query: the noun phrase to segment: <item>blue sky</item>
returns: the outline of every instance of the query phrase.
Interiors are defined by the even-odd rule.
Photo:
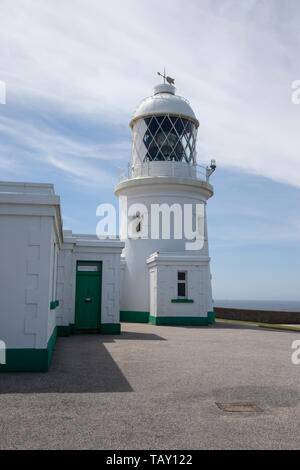
[[[300,78],[299,55],[300,46],[299,23],[300,6],[298,1],[257,0],[231,1],[207,0],[123,1],[69,0],[59,1],[1,0],[0,79],[7,84],[7,105],[0,105],[0,171],[2,180],[53,182],[61,199],[65,227],[77,232],[94,232],[97,221],[95,214],[97,205],[102,202],[116,202],[112,189],[117,180],[119,167],[126,167],[131,151],[130,117],[141,99],[150,94],[158,79],[156,72],[166,66],[168,74],[175,77],[178,93],[188,98],[200,122],[198,137],[198,161],[203,163],[215,158],[219,167],[211,180],[215,187],[215,196],[208,203],[208,216],[214,297],[233,299],[273,299],[300,300],[300,210],[300,106],[291,102],[291,83]]]

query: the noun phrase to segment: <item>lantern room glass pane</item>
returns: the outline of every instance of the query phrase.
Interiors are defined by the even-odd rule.
[[[194,122],[186,118],[169,115],[163,115],[148,117],[144,119],[146,130],[142,136],[144,145],[146,149],[146,153],[143,160],[146,161],[184,161],[188,163],[195,163],[196,130]]]

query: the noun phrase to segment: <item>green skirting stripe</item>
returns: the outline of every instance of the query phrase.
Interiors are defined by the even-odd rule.
[[[6,364],[0,364],[0,372],[47,372],[49,369],[57,336],[57,328],[56,326],[47,344],[47,348],[43,349],[23,348],[25,349],[6,349]]]
[[[167,325],[188,326],[207,326],[208,324],[208,318],[206,317],[176,317],[172,316],[162,317],[157,316],[159,317],[150,316],[150,323],[154,324],[155,325]]]
[[[59,300],[54,300],[56,301],[51,301],[50,304],[50,310],[52,310],[57,309],[55,308],[59,306]]]
[[[57,335],[60,337],[67,337],[71,335],[72,333],[72,329],[71,325],[60,325],[58,326],[57,327]]]
[[[208,315],[208,323],[211,324],[215,323],[215,315],[214,311],[209,311],[207,315]]]
[[[6,364],[0,364],[0,372],[48,372],[48,353],[47,349],[34,349],[29,348],[25,349],[6,349]]]
[[[148,323],[149,321],[149,312],[139,311],[121,311],[120,314],[120,321],[123,322],[143,323]]]
[[[55,327],[51,336],[48,342],[47,346],[48,360],[48,364],[47,371],[49,369],[55,345],[57,337],[57,327]]]
[[[100,332],[102,334],[120,335],[121,331],[120,323],[104,324],[106,323],[102,324],[101,323]]]

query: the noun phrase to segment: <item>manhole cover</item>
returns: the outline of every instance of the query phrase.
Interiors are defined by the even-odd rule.
[[[230,404],[216,403],[216,404],[220,410],[227,412],[264,412],[261,408],[256,405],[250,404],[240,404],[242,403],[236,404]]]

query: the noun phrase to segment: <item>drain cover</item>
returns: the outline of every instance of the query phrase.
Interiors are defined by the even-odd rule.
[[[261,408],[256,405],[250,404],[241,404],[243,403],[235,404],[230,404],[216,403],[216,404],[220,410],[227,412],[264,412]]]

